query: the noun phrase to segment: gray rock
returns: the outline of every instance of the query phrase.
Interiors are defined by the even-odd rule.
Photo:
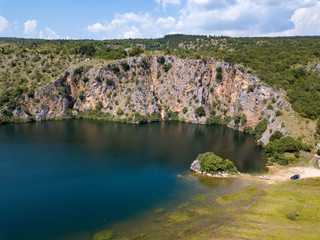
[[[196,161],[192,161],[194,162],[192,163],[190,168],[193,170],[198,171],[200,171],[201,168],[200,163],[198,160],[194,160]]]

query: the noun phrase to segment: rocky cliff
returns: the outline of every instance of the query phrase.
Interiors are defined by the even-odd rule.
[[[33,96],[22,96],[19,101],[25,106],[13,112],[14,117],[23,117],[34,116],[36,120],[50,119],[61,116],[75,115],[87,110],[96,109],[120,119],[126,119],[135,123],[136,113],[150,117],[155,112],[163,119],[179,119],[187,122],[200,123],[220,121],[225,120],[228,125],[241,130],[255,127],[261,120],[266,119],[268,123],[268,130],[262,138],[263,143],[268,142],[268,134],[275,130],[284,131],[276,120],[277,116],[276,111],[290,110],[290,104],[286,102],[282,93],[274,90],[264,84],[257,78],[247,73],[240,71],[238,66],[232,66],[224,62],[220,62],[209,59],[205,61],[197,60],[180,59],[172,56],[151,56],[127,59],[119,62],[114,62],[102,67],[89,65],[91,60],[87,59],[76,66],[71,66],[68,72],[62,77],[43,87],[36,89]]]

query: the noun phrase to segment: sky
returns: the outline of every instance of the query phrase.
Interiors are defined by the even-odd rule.
[[[52,1],[38,0],[0,0],[0,37],[13,37],[55,39],[95,39],[154,38],[162,37],[167,34],[181,33],[185,34],[240,37],[265,36],[291,36],[320,35],[320,0],[92,0],[88,1],[80,0],[56,0]]]

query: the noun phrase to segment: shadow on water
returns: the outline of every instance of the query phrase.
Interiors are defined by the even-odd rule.
[[[175,204],[197,193],[206,192],[218,192],[222,189],[236,189],[239,183],[231,180],[221,180],[217,182],[189,175],[189,166],[199,153],[210,151],[233,161],[239,170],[245,172],[262,172],[264,168],[264,152],[256,146],[253,137],[221,126],[211,126],[188,124],[175,122],[141,125],[123,124],[89,120],[74,120],[10,125],[0,126],[0,149],[1,153],[0,166],[0,239],[48,239],[82,231],[93,232],[103,227],[138,214],[160,204]],[[183,175],[182,179],[176,176]]]

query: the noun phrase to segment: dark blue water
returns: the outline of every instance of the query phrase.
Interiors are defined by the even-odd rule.
[[[190,164],[199,153],[211,151],[234,162],[240,171],[251,172],[262,172],[264,167],[263,151],[255,146],[253,137],[219,126],[209,126],[178,123],[157,123],[145,125],[136,125],[112,123],[97,121],[84,120],[80,121],[67,121],[4,125],[0,127],[0,239],[52,239],[79,232],[94,232],[108,225],[122,220],[163,203],[179,201],[183,196],[190,196],[200,190],[213,191],[216,186],[204,186],[196,177],[186,182],[177,177],[177,174],[188,175]]]

